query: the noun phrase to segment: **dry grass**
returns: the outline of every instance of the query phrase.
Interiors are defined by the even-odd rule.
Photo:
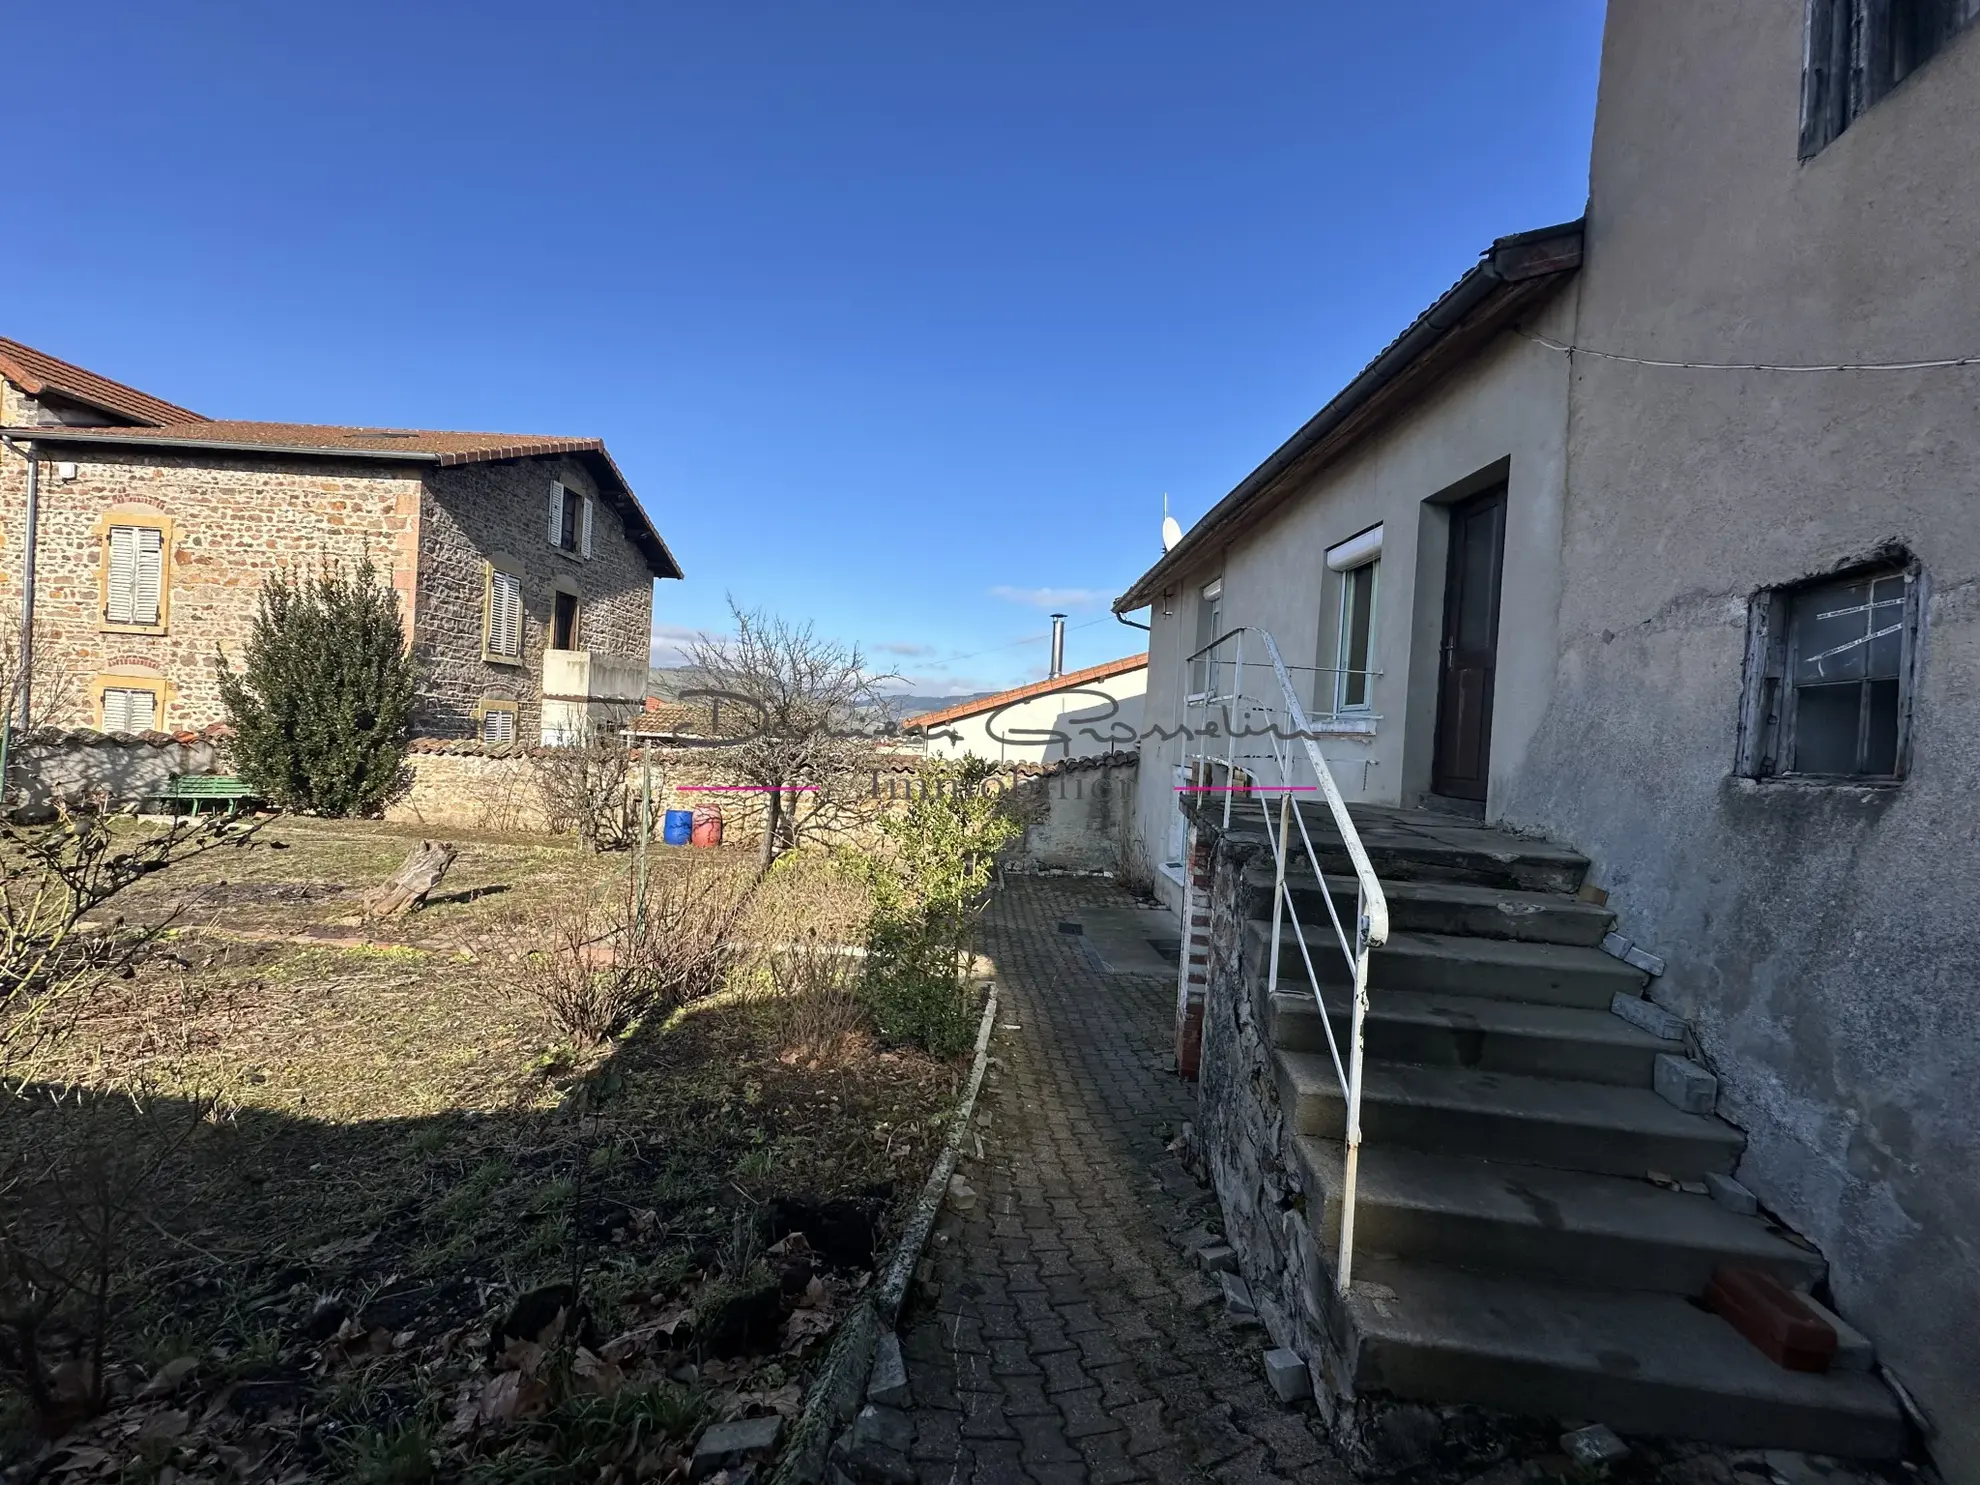
[[[657,1009],[608,1044],[584,1046],[552,1023],[514,970],[532,907],[554,913],[560,892],[624,892],[627,856],[583,859],[557,842],[471,837],[431,906],[367,937],[350,923],[356,893],[391,874],[418,833],[378,826],[279,821],[268,833],[278,848],[161,873],[118,905],[134,917],[183,910],[163,958],[101,999],[52,1055],[34,1098],[0,1107],[0,1146],[55,1158],[87,1137],[62,1090],[143,1086],[146,1097],[117,1114],[141,1133],[147,1119],[198,1115],[198,1136],[173,1157],[122,1286],[112,1359],[131,1383],[174,1357],[199,1357],[195,1375],[172,1403],[197,1415],[221,1389],[247,1382],[294,1396],[268,1416],[213,1412],[254,1462],[245,1479],[340,1478],[349,1442],[422,1430],[436,1448],[454,1386],[482,1375],[486,1326],[520,1291],[579,1272],[599,1332],[746,1287],[777,1222],[837,1200],[886,1223],[924,1175],[959,1077],[955,1065],[877,1044],[852,993],[863,898],[851,878],[799,857],[781,867],[750,902],[730,987]],[[801,1376],[805,1354],[704,1364],[705,1406],[720,1409]],[[310,1328],[326,1303],[387,1327],[361,1344]],[[480,1479],[515,1441],[498,1427],[473,1435]],[[657,851],[658,878],[731,864]],[[675,1359],[655,1349],[652,1367],[696,1359],[690,1327]],[[6,1459],[5,1399],[0,1399],[0,1467]],[[176,1464],[197,1474],[190,1442]]]

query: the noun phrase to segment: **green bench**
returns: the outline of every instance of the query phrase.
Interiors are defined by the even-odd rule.
[[[180,775],[172,778],[166,788],[151,797],[170,804],[189,803],[192,816],[197,816],[203,803],[225,801],[229,814],[236,812],[242,801],[253,798],[253,790],[244,779],[236,776],[212,775]]]

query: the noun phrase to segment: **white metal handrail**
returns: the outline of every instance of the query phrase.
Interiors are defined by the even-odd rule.
[[[1222,791],[1224,826],[1228,827],[1239,798],[1256,798],[1274,857],[1274,887],[1267,990],[1277,992],[1283,929],[1290,922],[1346,1103],[1341,1222],[1336,1273],[1336,1290],[1345,1295],[1350,1286],[1361,1130],[1364,1025],[1369,1003],[1368,956],[1389,938],[1387,900],[1320,746],[1321,737],[1366,731],[1370,714],[1358,711],[1351,729],[1338,712],[1319,725],[1309,717],[1271,633],[1247,625],[1224,633],[1184,659],[1179,680],[1184,701],[1185,761],[1190,763],[1188,789]],[[1287,860],[1295,825],[1347,967],[1353,991],[1347,1057],[1342,1058],[1317,972],[1287,880]],[[1294,808],[1293,794],[1316,789],[1323,797],[1357,879],[1357,904],[1352,937],[1341,921],[1304,813]],[[1247,667],[1271,672],[1271,680],[1247,688]],[[1263,653],[1263,660],[1245,661],[1247,638]],[[1300,782],[1301,762],[1314,782]],[[1277,794],[1277,821],[1267,798]],[[1222,769],[1224,784],[1208,783]],[[1200,669],[1202,687],[1190,689]]]

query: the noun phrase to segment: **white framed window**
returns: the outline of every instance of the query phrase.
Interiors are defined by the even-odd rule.
[[[1847,781],[1898,781],[1908,773],[1923,575],[1913,566],[1886,566],[1763,592],[1755,598],[1750,616],[1737,772],[1745,776]]]
[[[105,733],[132,733],[149,732],[156,728],[159,710],[158,693],[155,689],[131,686],[109,686],[102,689],[100,727]]]
[[[1374,629],[1380,562],[1376,559],[1342,572],[1334,696],[1336,712],[1372,709],[1372,673],[1374,666]]]
[[[163,572],[164,533],[155,525],[112,525],[106,533],[107,557],[104,616],[106,623],[139,626],[156,626],[160,621]]]
[[[559,481],[551,481],[549,523],[549,541],[552,546],[587,559],[592,556],[593,500]]]
[[[484,641],[484,658],[520,662],[523,649],[522,580],[518,573],[490,564],[487,570]]]
[[[1220,576],[1199,590],[1196,617],[1196,638],[1193,653],[1202,651],[1223,634],[1222,580]],[[1198,696],[1209,694],[1218,678],[1214,673],[1210,657],[1204,656],[1193,662],[1190,683],[1191,694]]]

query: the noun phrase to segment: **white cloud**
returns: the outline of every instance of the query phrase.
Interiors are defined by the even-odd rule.
[[[687,663],[689,647],[695,642],[705,637],[705,631],[687,627],[656,622],[653,626],[651,638],[651,663],[658,666],[679,666]]]
[[[992,596],[1008,601],[1038,608],[1049,612],[1087,608],[1106,601],[1109,595],[1101,590],[1070,587],[1049,587],[1023,588],[1006,585],[997,585],[988,590]]]

